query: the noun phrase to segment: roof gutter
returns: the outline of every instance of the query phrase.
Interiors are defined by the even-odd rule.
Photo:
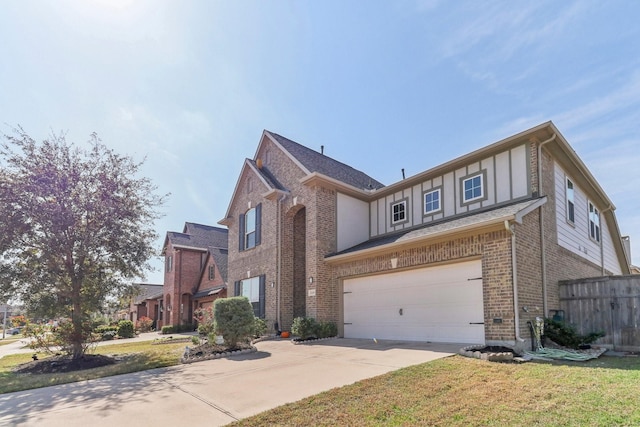
[[[483,222],[460,227],[453,230],[446,230],[423,236],[398,242],[398,241],[389,243],[371,248],[365,249],[359,251],[326,257],[325,260],[328,264],[334,264],[346,261],[352,258],[360,257],[390,250],[399,246],[418,244],[422,242],[447,235],[457,234],[476,229],[485,228],[502,224],[505,221],[515,220],[517,215],[514,214],[504,217],[488,220]]]

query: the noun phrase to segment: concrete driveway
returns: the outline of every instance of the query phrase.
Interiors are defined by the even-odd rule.
[[[464,344],[445,344],[345,339],[333,339],[305,345],[294,345],[288,340],[264,341],[256,344],[257,352],[225,359],[212,360],[59,386],[0,395],[0,426],[43,426],[48,427],[142,425],[170,426],[203,424],[208,426],[223,425],[314,394],[405,367],[445,357],[457,352]]]

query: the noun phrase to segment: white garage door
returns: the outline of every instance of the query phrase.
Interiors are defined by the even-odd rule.
[[[467,262],[344,280],[344,337],[349,338],[363,338],[484,344],[484,319],[481,260]]]

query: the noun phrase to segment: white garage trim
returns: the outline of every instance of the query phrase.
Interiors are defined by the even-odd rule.
[[[474,260],[457,263],[349,279],[345,279],[343,285],[343,302],[344,336],[348,338],[366,338],[483,344],[485,339],[482,276],[481,260]]]

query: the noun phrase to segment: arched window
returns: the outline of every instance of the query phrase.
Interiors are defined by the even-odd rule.
[[[253,248],[261,244],[261,212],[262,204],[257,204],[255,207],[248,210],[244,213],[239,215],[239,250],[242,251]]]

